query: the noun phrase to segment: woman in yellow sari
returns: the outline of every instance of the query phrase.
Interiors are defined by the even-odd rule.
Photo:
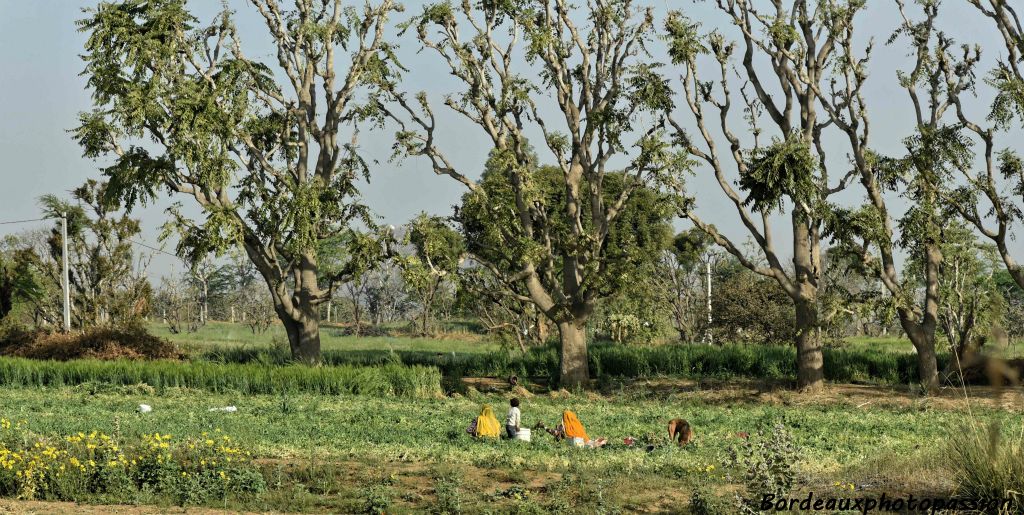
[[[493,412],[492,408],[488,405],[483,405],[480,415],[475,420],[475,427],[472,432],[473,436],[480,438],[487,437],[500,438],[500,425]]]

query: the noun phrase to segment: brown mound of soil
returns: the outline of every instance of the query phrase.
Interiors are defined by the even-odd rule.
[[[88,358],[108,360],[121,359],[183,359],[188,357],[171,342],[148,333],[144,328],[138,327],[110,328],[104,327],[89,329],[83,332],[61,333],[38,330],[34,331],[11,331],[4,335],[0,344],[0,355],[64,361],[74,359]]]

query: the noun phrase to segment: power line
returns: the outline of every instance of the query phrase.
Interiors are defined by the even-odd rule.
[[[47,218],[30,219],[22,220],[8,221],[0,222],[0,225],[18,224],[23,223],[39,221],[54,220],[59,220],[59,217],[55,218],[51,218],[47,217]]]
[[[130,239],[128,239],[129,242],[140,246],[156,252],[180,259],[180,257],[175,254],[170,253],[158,248],[149,245],[145,243]]]

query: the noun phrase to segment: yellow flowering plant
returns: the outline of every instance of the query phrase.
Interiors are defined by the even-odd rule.
[[[76,499],[85,494],[119,493],[125,490],[146,490],[170,496],[180,504],[200,503],[212,498],[225,498],[230,495],[247,495],[264,491],[266,483],[254,463],[250,452],[234,444],[229,436],[220,434],[178,439],[169,434],[156,433],[144,435],[140,441],[123,444],[101,431],[80,432],[59,438],[42,437],[26,431],[24,421],[14,422],[0,417],[0,496],[14,496],[24,499],[52,498],[57,499]]]

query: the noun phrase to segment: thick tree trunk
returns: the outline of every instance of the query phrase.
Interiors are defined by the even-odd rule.
[[[564,387],[571,387],[584,385],[589,379],[588,360],[585,322],[559,322],[557,325],[560,338],[560,384]]]
[[[303,320],[294,320],[291,316],[281,317],[288,337],[292,357],[295,361],[311,365],[319,363],[321,358],[319,328],[319,317],[303,317]]]
[[[797,385],[798,389],[811,392],[820,391],[824,386],[824,369],[821,342],[817,335],[818,317],[817,306],[813,300],[801,299],[795,299],[796,313],[796,331],[795,342],[797,350]]]
[[[315,300],[317,291],[316,274],[317,268],[315,257],[311,255],[305,255],[300,262],[298,271],[295,275],[295,292],[287,299],[281,299],[276,285],[271,285],[268,279],[276,313],[284,326],[289,342],[292,359],[298,362],[312,365],[321,362],[321,349],[319,332],[320,318],[319,309]],[[286,301],[290,303],[290,309],[286,307]]]
[[[904,321],[901,316],[901,324],[916,350],[918,358],[918,377],[921,385],[930,391],[938,387],[938,375],[935,345],[935,331],[928,331],[910,321]]]

